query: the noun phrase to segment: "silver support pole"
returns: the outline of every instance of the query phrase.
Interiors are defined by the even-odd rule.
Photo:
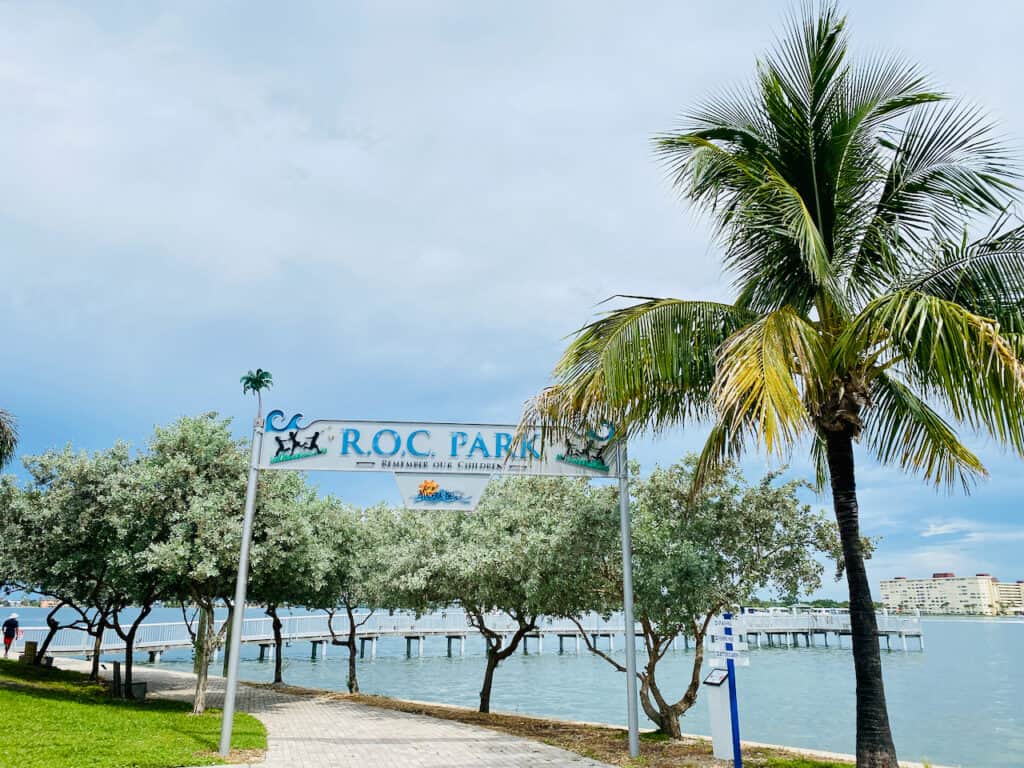
[[[264,429],[261,412],[254,423],[251,454],[245,503],[239,563],[231,628],[227,677],[223,710],[220,746],[220,756],[228,756],[230,752],[233,720],[238,679],[239,657],[249,569],[249,556],[258,480],[259,464]]]
[[[626,442],[622,441],[619,451],[619,483],[620,521],[622,542],[623,582],[626,670],[628,741],[629,755],[634,758],[639,756],[638,701],[636,667],[636,644],[633,596],[631,522],[628,480],[629,474]]]

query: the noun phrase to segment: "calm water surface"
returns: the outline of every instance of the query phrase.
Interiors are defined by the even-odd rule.
[[[923,619],[926,652],[882,652],[890,717],[898,750],[902,758],[978,768],[1022,768],[1024,756],[1024,619]],[[744,739],[850,753],[854,751],[854,679],[850,650],[810,648],[751,650],[751,665],[738,671],[741,729]],[[625,724],[623,676],[602,660],[584,653],[557,655],[557,641],[550,637],[539,655],[532,641],[530,655],[515,654],[496,671],[492,709],[570,719]],[[471,706],[476,706],[483,669],[483,642],[470,636],[464,657],[447,658],[445,638],[427,638],[423,658],[405,659],[405,639],[380,639],[377,659],[359,661],[360,686],[364,692]],[[285,650],[285,682],[302,686],[345,689],[346,649],[331,646],[327,660],[310,661],[310,643],[297,641]],[[658,669],[663,692],[681,694],[692,664],[692,652],[670,652]],[[243,647],[241,678],[262,681],[272,679],[272,662],[258,662],[256,646]],[[683,731],[705,734],[710,732],[704,701],[700,700],[683,718]],[[191,669],[190,654],[184,650],[166,653],[160,667]],[[22,626],[41,625],[44,610],[21,609]],[[180,620],[180,611],[158,611],[155,621]]]

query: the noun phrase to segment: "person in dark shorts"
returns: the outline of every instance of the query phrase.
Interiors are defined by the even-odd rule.
[[[8,657],[11,646],[18,633],[19,625],[17,613],[13,613],[2,623],[2,630],[4,646],[4,658]]]

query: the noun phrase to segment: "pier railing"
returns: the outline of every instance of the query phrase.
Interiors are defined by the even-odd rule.
[[[360,612],[356,614],[357,637],[383,637],[463,636],[477,633],[462,609],[450,609],[423,615],[401,611]],[[736,634],[766,633],[850,632],[849,614],[783,613],[745,613],[733,619]],[[135,649],[141,651],[190,647],[192,638],[184,621],[165,623],[144,623],[137,629]],[[327,614],[281,616],[283,640],[288,641],[304,640],[323,641],[331,639]],[[47,648],[51,654],[77,655],[93,653],[95,639],[80,629],[61,629]],[[585,634],[620,635],[625,631],[621,613],[605,617],[589,613],[581,621]],[[241,642],[265,644],[273,641],[272,618],[255,617],[244,619]],[[878,616],[879,632],[920,635],[920,622],[917,617],[882,615]],[[537,633],[544,635],[579,635],[577,625],[568,619],[542,617],[537,621]],[[514,633],[519,626],[512,618],[502,613],[487,614],[486,625],[500,633]],[[26,640],[41,644],[48,632],[47,627],[27,627],[13,649],[18,651]],[[106,629],[100,652],[123,651],[126,643],[111,629]],[[348,637],[348,620],[346,614],[335,615],[333,624],[338,638]],[[224,620],[218,618],[214,627],[219,631]]]

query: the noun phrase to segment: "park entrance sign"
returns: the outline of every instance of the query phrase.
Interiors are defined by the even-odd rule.
[[[258,466],[264,470],[338,471],[351,472],[393,472],[405,507],[413,509],[459,510],[474,509],[489,479],[496,474],[554,475],[593,478],[616,478],[619,474],[618,452],[611,442],[612,430],[591,431],[584,436],[555,440],[537,430],[525,430],[517,443],[514,439],[519,426],[507,425],[355,421],[318,419],[303,425],[301,413],[286,419],[283,411],[276,410],[267,415]]]
[[[249,553],[259,471],[283,471],[389,472],[394,475],[405,506],[412,509],[474,510],[489,480],[496,475],[543,475],[618,479],[622,541],[628,738],[630,755],[636,757],[639,753],[635,636],[633,614],[632,562],[628,483],[628,465],[625,440],[614,440],[612,428],[590,430],[582,435],[555,438],[550,433],[508,425],[433,423],[320,419],[304,423],[302,413],[287,418],[284,411],[272,410],[264,420],[258,415],[254,427],[234,605],[244,607],[249,569]],[[238,678],[242,609],[233,611],[220,747],[220,755],[229,755]]]

